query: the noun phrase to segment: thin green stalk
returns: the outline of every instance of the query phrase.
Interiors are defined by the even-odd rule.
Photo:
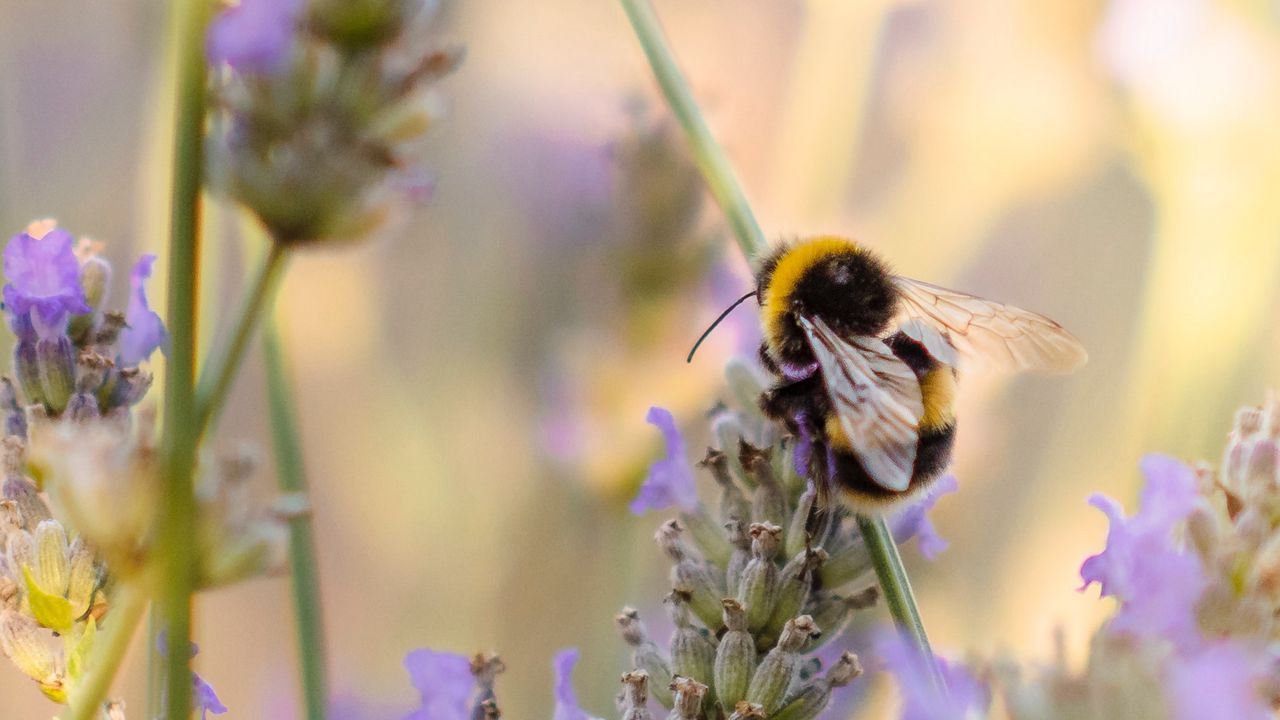
[[[185,650],[191,638],[191,598],[195,585],[198,555],[192,531],[196,518],[193,471],[199,437],[194,393],[200,242],[201,194],[203,171],[207,78],[202,39],[213,5],[206,0],[188,0],[172,4],[177,66],[176,117],[172,186],[167,313],[170,341],[166,372],[163,450],[163,484],[158,532],[161,578],[160,595],[161,615],[171,650],[166,661],[167,719],[176,720],[190,716],[192,687],[189,655]]]
[[[712,135],[666,40],[657,17],[648,0],[620,0],[666,99],[691,145],[695,160],[711,191],[728,219],[741,250],[750,264],[768,252],[768,243],[750,207],[743,189],[724,151]]]
[[[201,372],[195,395],[197,436],[202,436],[219,415],[227,399],[232,381],[239,369],[257,324],[269,306],[285,269],[288,251],[285,246],[273,242],[250,284],[245,298],[236,318],[236,323],[229,342],[216,345]]]
[[[695,158],[715,197],[728,218],[740,247],[749,263],[766,253],[768,246],[736,176],[721,148],[709,131],[668,44],[649,0],[620,0],[667,101],[693,146]],[[865,539],[885,597],[897,625],[912,641],[930,669],[941,693],[945,689],[918,612],[903,563],[883,518],[858,515],[858,523]]]
[[[69,699],[71,710],[70,720],[95,720],[99,713],[135,633],[143,617],[148,601],[147,594],[134,584],[123,583],[113,601],[108,625],[95,640],[90,656],[87,672],[76,685]]]
[[[944,695],[947,691],[945,681],[936,662],[901,558],[891,532],[883,516],[871,516],[859,514],[856,518],[858,527],[865,543],[891,615],[900,631],[908,637],[916,647],[929,671],[936,690]]]
[[[325,720],[327,713],[327,660],[317,560],[310,513],[297,515],[289,520],[291,574],[301,675],[307,720]],[[288,367],[275,318],[269,313],[263,329],[263,346],[266,369],[268,398],[279,485],[282,492],[307,494],[308,488],[297,426]]]

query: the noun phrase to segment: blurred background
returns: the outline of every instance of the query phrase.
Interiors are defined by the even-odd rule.
[[[1105,520],[1083,500],[1097,489],[1134,506],[1143,452],[1216,462],[1234,409],[1277,385],[1280,294],[1280,4],[1255,0],[923,0],[659,0],[656,5],[712,125],[737,166],[767,234],[775,238],[821,233],[851,234],[883,253],[899,272],[1044,312],[1075,331],[1092,361],[1072,378],[965,377],[953,494],[933,514],[951,548],[932,564],[906,553],[934,645],[947,654],[1011,652],[1026,660],[1048,657],[1059,625],[1074,659],[1109,605],[1077,590],[1079,561],[1104,545]],[[662,516],[631,517],[625,506],[661,444],[643,417],[653,403],[671,408],[686,426],[693,455],[709,440],[701,415],[721,394],[722,361],[758,341],[753,312],[744,306],[686,366],[688,344],[751,280],[669,122],[619,6],[595,0],[443,2],[437,29],[469,51],[463,69],[441,87],[447,112],[424,151],[438,181],[434,199],[400,232],[372,245],[322,250],[296,258],[283,289],[283,322],[295,367],[318,533],[336,695],[351,718],[399,718],[416,704],[400,660],[409,649],[498,650],[509,664],[498,694],[509,717],[548,716],[552,704],[550,655],[565,645],[583,648],[576,683],[587,709],[608,718],[626,655],[611,618],[624,603],[656,616],[667,568],[650,538]],[[6,0],[0,4],[0,229],[12,235],[34,217],[55,216],[72,232],[105,241],[119,268],[137,252],[162,248],[166,224],[169,79],[164,68],[165,2]],[[286,580],[264,579],[199,598],[199,669],[238,718],[295,718],[294,646]],[[255,251],[229,207],[209,205],[206,338],[211,342],[238,297],[245,259]],[[260,364],[247,363],[217,442],[258,441],[268,453]],[[55,710],[16,672],[0,672],[5,717],[47,717]],[[136,647],[125,696],[142,708],[142,655]],[[274,488],[268,461],[260,474],[264,497]]]

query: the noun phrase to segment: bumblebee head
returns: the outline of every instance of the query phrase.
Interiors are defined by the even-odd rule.
[[[774,358],[787,365],[804,366],[815,361],[806,336],[796,320],[799,316],[820,317],[835,331],[846,336],[877,336],[883,333],[893,318],[898,297],[889,271],[880,259],[851,240],[835,237],[816,237],[781,246],[762,264],[757,280],[757,292],[761,302],[765,341]]]

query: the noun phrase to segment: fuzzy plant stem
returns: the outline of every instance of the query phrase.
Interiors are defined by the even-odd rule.
[[[72,692],[69,702],[71,708],[70,720],[97,720],[100,716],[101,708],[135,633],[144,616],[148,600],[146,593],[134,584],[126,583],[121,585],[113,601],[108,625],[95,639],[89,660],[88,671]]]
[[[273,241],[256,272],[250,281],[228,342],[216,345],[201,372],[195,395],[196,407],[196,424],[198,435],[203,435],[219,415],[225,403],[233,380],[239,369],[258,323],[269,308],[277,286],[284,273],[289,252],[287,246]]]
[[[165,664],[166,714],[170,720],[189,717],[192,705],[189,647],[192,627],[192,595],[196,583],[198,554],[193,529],[197,523],[193,473],[199,438],[194,388],[199,287],[200,231],[207,79],[203,40],[213,5],[207,0],[187,0],[172,3],[177,67],[176,108],[170,227],[167,316],[171,343],[167,358],[163,430],[162,491],[157,545],[161,552],[159,598],[161,617],[170,649]]]
[[[649,0],[620,0],[666,99],[692,146],[696,161],[718,203],[728,218],[738,243],[749,263],[753,263],[767,252],[768,246],[734,171],[723,151],[710,132],[689,89],[688,84],[676,61]],[[859,515],[858,524],[877,572],[883,594],[896,624],[912,641],[928,666],[942,693],[945,689],[925,632],[900,555],[883,518]]]
[[[327,711],[327,661],[316,552],[310,513],[303,512],[290,519],[290,564],[301,677],[307,720],[325,720]],[[268,401],[280,489],[287,494],[306,494],[308,490],[297,426],[288,367],[275,318],[269,314],[263,329],[263,352],[266,369]]]

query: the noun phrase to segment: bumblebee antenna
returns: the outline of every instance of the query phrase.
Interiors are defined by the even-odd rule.
[[[697,340],[687,356],[686,362],[690,364],[696,351],[702,343],[709,335],[730,313],[733,310],[750,297],[756,296],[757,291],[753,290],[738,299],[725,310],[711,324]]]

